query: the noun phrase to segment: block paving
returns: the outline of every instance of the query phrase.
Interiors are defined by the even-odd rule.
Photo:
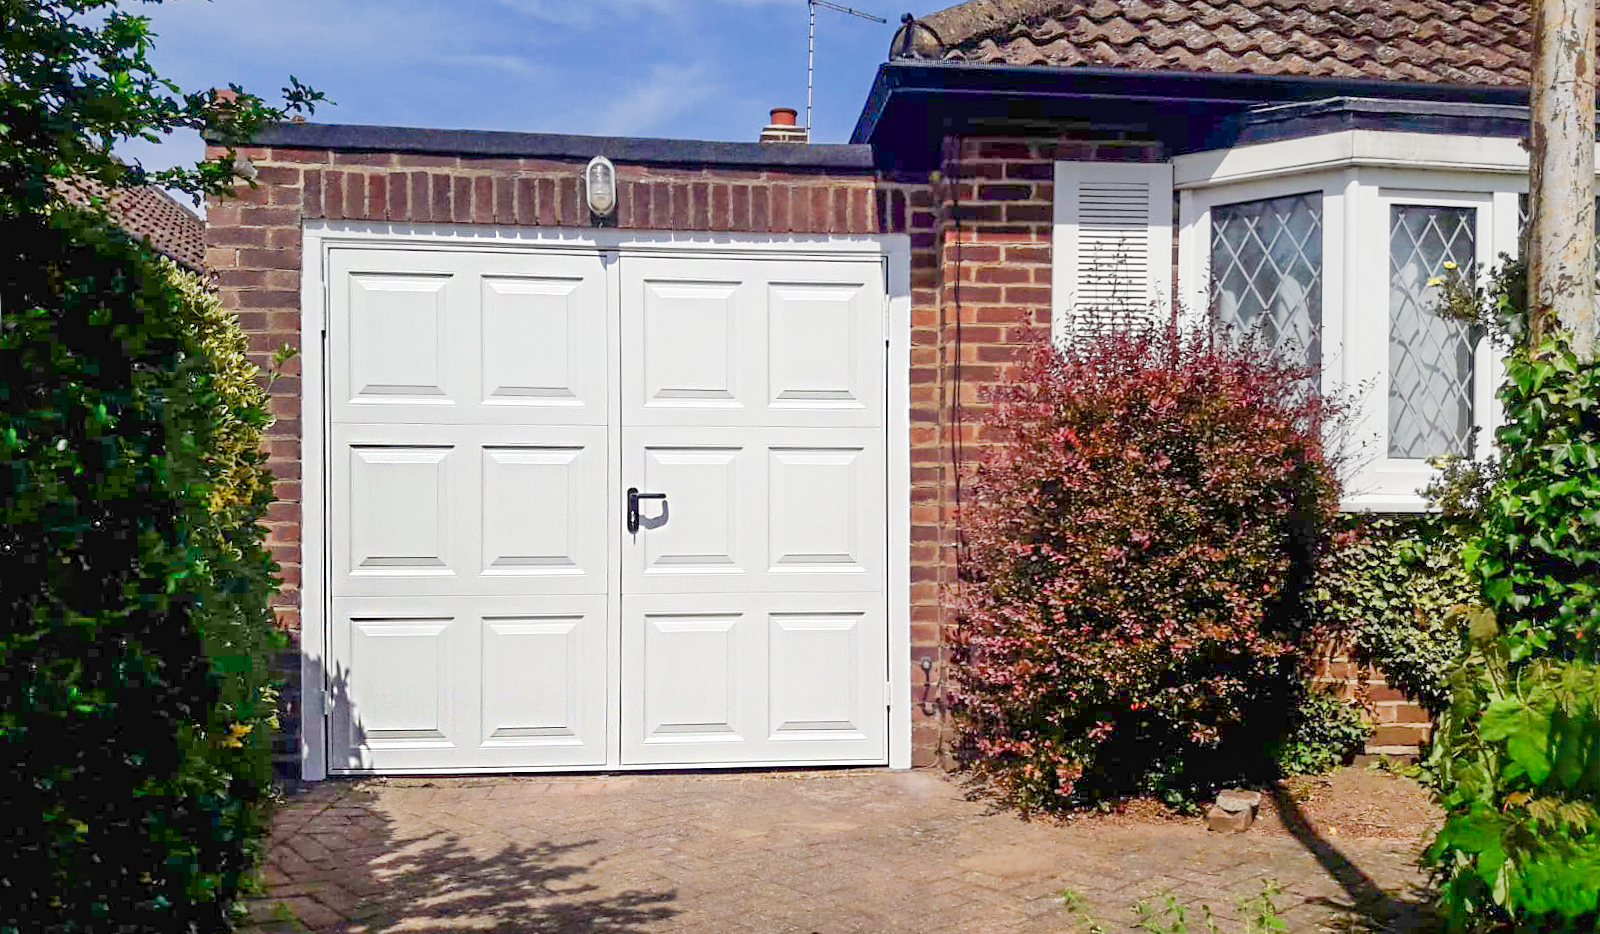
[[[1265,818],[1244,835],[1207,833],[1200,822],[1094,818],[1072,822],[1026,819],[970,795],[958,777],[938,771],[846,770],[797,772],[392,779],[323,782],[287,799],[276,815],[265,872],[266,895],[250,904],[253,934],[293,932],[662,932],[840,934],[847,932],[1088,932],[1090,916],[1108,931],[1126,930],[1138,920],[1131,907],[1140,898],[1159,905],[1167,892],[1189,909],[1191,930],[1202,931],[1200,904],[1212,907],[1221,932],[1246,930],[1237,901],[1273,879],[1284,889],[1275,902],[1290,932],[1428,930],[1415,842],[1338,836],[1326,840],[1294,818],[1294,803],[1279,800],[1285,819]],[[1064,888],[1084,896],[1078,915],[1064,907]]]

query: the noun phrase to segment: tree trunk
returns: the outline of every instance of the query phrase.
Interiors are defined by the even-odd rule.
[[[1596,347],[1595,184],[1595,0],[1535,0],[1533,73],[1531,95],[1530,147],[1531,159],[1530,231],[1528,249],[1529,312],[1532,347],[1556,327],[1570,332],[1580,360],[1593,361]]]

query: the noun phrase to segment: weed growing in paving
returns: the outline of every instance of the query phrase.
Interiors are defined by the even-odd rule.
[[[1159,904],[1154,906],[1149,899],[1137,899],[1129,908],[1138,918],[1132,927],[1154,934],[1190,934],[1191,912],[1169,891],[1162,891],[1158,894]],[[1242,920],[1241,934],[1271,934],[1288,930],[1287,925],[1280,916],[1274,899],[1284,891],[1275,880],[1266,880],[1258,894],[1237,899],[1235,905]],[[1086,897],[1070,888],[1059,893],[1064,907],[1085,934],[1108,934],[1108,927],[1092,915]],[[1203,903],[1198,906],[1199,922],[1205,934],[1222,934],[1222,929],[1212,908]]]

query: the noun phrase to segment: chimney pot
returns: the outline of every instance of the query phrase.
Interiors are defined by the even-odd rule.
[[[797,123],[797,110],[792,108],[775,108],[770,111],[770,125],[789,126],[795,126]]]

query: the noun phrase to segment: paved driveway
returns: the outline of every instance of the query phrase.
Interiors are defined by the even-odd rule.
[[[1235,902],[1274,878],[1286,891],[1276,900],[1291,931],[1418,930],[1414,844],[1314,835],[1285,803],[1287,831],[1275,818],[1242,835],[1208,834],[1196,823],[1096,819],[1072,824],[1028,822],[968,798],[959,782],[938,772],[837,771],[752,774],[672,774],[551,778],[422,779],[327,782],[291,799],[278,813],[267,872],[270,895],[252,907],[261,931],[726,932],[837,934],[844,932],[1068,932],[1089,927],[1062,906],[1061,890],[1076,890],[1107,931],[1127,930],[1133,901],[1167,890],[1195,911],[1202,901],[1217,911],[1223,932],[1245,929]]]

